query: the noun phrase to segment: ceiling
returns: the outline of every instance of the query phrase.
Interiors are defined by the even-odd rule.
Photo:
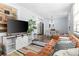
[[[58,17],[67,17],[68,14],[71,8],[72,4],[73,3],[18,3],[17,5],[21,6],[28,9],[29,10],[41,16],[42,17],[51,17],[49,16]]]

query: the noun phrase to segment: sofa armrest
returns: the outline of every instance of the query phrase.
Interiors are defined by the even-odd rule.
[[[38,54],[31,52],[29,52],[24,55],[26,56],[38,56]]]
[[[76,36],[72,35],[70,35],[70,40],[73,40],[71,41],[76,42],[76,48],[79,48],[79,40]]]

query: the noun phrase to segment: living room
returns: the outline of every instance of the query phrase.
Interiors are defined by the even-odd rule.
[[[60,55],[65,56],[74,56],[79,54],[77,54],[78,50],[77,52],[79,45],[79,37],[78,33],[79,29],[78,25],[79,21],[78,22],[79,12],[78,14],[79,10],[79,4],[71,3],[0,3],[0,21],[1,19],[0,23],[1,27],[0,25],[0,55],[9,56],[62,56]],[[64,52],[66,50],[71,51],[70,54],[68,54]],[[76,50],[76,51],[74,54],[73,52]],[[70,49],[72,50],[67,50]],[[61,51],[64,50],[63,52]],[[19,22],[21,23],[18,23]]]

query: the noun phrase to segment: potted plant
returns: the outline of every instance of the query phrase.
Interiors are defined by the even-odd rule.
[[[27,33],[30,34],[34,31],[35,28],[36,30],[36,22],[32,20],[34,19],[29,19],[28,24],[28,29]]]
[[[27,30],[28,39],[33,39],[33,33],[32,35],[33,32],[36,28],[36,21],[32,20],[34,19],[29,19],[28,24],[28,32]]]

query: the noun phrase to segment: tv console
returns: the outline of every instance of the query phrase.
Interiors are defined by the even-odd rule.
[[[18,35],[7,35],[2,37],[2,42],[3,48],[2,46],[3,52],[4,55],[8,55],[9,53],[13,51],[21,48],[29,45],[30,44],[28,38],[26,34],[22,34]]]

